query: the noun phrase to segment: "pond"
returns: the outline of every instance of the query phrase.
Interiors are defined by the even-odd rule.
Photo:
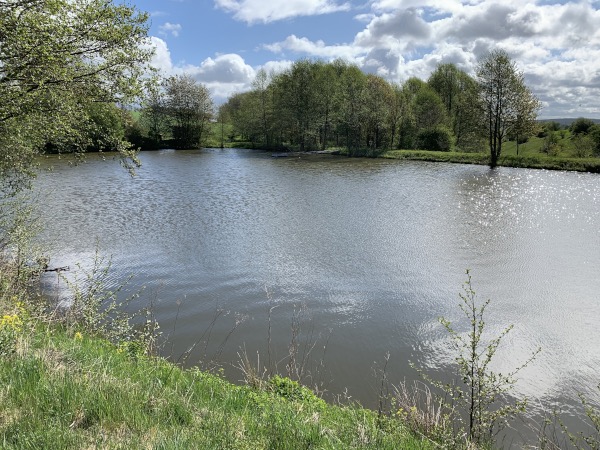
[[[44,158],[35,184],[45,228],[42,237],[55,266],[87,265],[97,246],[103,254],[112,255],[111,281],[115,286],[132,274],[128,293],[144,287],[139,302],[151,302],[167,341],[163,354],[190,366],[213,359],[220,361],[228,378],[241,381],[240,354],[256,363],[259,351],[261,367],[277,366],[285,374],[290,344],[297,349],[298,363],[312,349],[304,369],[332,398],[348,396],[370,407],[377,407],[381,371],[389,351],[386,373],[391,383],[419,378],[409,361],[436,377],[448,377],[455,355],[450,351],[448,335],[437,319],[447,317],[462,331],[468,326],[458,306],[466,269],[470,269],[478,300],[491,299],[487,319],[488,337],[494,336],[513,323],[514,329],[506,336],[494,362],[494,368],[505,373],[522,364],[537,347],[543,348],[536,360],[520,372],[515,394],[529,397],[532,417],[558,406],[568,414],[576,414],[578,391],[599,402],[600,332],[600,181],[599,175],[547,171],[420,162],[323,156],[275,158],[266,153],[232,149],[143,152],[137,176],[132,179],[116,161],[89,156],[85,163],[73,167],[57,157]],[[46,295],[64,295],[55,275],[46,276]]]

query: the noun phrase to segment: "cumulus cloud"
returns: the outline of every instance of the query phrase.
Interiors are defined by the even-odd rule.
[[[373,19],[367,26],[365,30],[361,32],[356,36],[355,43],[362,47],[367,47],[380,46],[391,41],[396,42],[425,41],[431,37],[431,26],[422,19],[418,10],[410,8],[391,14],[384,14]]]
[[[269,43],[263,47],[279,55],[318,57],[328,59],[342,57],[359,64],[365,71],[382,75],[391,81],[402,82],[413,75],[425,79],[439,63],[451,62],[473,75],[477,60],[494,48],[501,48],[507,51],[526,75],[526,80],[545,105],[542,116],[555,117],[573,114],[588,114],[600,117],[600,106],[596,100],[600,91],[600,13],[597,1],[577,0],[561,2],[506,0],[501,3],[493,0],[370,0],[369,9],[354,16],[365,24],[363,30],[358,32],[352,41],[327,43],[321,40],[313,40],[294,34],[278,42]],[[239,5],[250,2],[228,1]]]
[[[242,21],[250,24],[260,22],[267,23],[299,16],[306,16],[327,14],[339,11],[346,11],[350,9],[349,3],[342,3],[332,0],[297,0],[289,1],[273,0],[269,1],[259,0],[215,0],[215,6],[232,14],[236,20]]]
[[[264,48],[275,53],[284,53],[287,51],[306,54],[316,57],[327,59],[333,59],[338,58],[353,59],[361,50],[352,45],[338,45],[328,46],[321,40],[314,42],[304,37],[300,38],[294,35],[290,35],[283,41],[264,45]]]
[[[235,92],[247,90],[254,79],[256,71],[246,63],[242,57],[236,54],[224,54],[213,58],[207,58],[197,66],[187,66],[183,69],[197,80],[207,86],[215,99],[219,102],[225,99]]]
[[[151,64],[155,68],[164,76],[176,75],[185,73],[189,74],[209,88],[214,99],[218,103],[225,101],[233,92],[248,90],[256,74],[256,70],[245,62],[241,56],[236,54],[225,54],[207,58],[196,65],[192,64],[174,64],[167,44],[163,39],[156,37],[151,37],[147,45],[153,47],[155,51]]]
[[[173,66],[169,49],[167,43],[163,39],[153,36],[149,38],[148,42],[143,45],[154,49],[154,54],[151,61],[151,66],[163,73],[167,74],[171,74],[173,71]]]
[[[175,24],[168,22],[167,22],[162,25],[159,26],[160,33],[164,35],[170,34],[171,35],[175,37],[178,37],[183,27],[179,24]]]

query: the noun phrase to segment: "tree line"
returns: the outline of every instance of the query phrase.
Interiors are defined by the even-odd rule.
[[[460,145],[465,147],[477,145],[470,132],[475,128],[475,116],[468,118],[464,106],[475,93],[473,80],[450,64],[439,66],[431,78],[431,84],[412,77],[402,85],[390,83],[380,76],[364,73],[355,65],[339,60],[331,62],[300,60],[282,73],[269,75],[263,70],[259,71],[251,91],[234,95],[221,108],[232,124],[236,133],[259,146],[296,148],[301,151],[339,147],[347,149],[349,154],[375,154],[379,149],[398,148],[420,148],[434,150],[450,150],[453,136],[458,136]]]
[[[426,81],[414,77],[401,84],[389,82],[380,76],[362,72],[358,66],[339,59],[331,62],[304,60],[295,61],[290,68],[280,73],[267,73],[264,69],[259,70],[249,91],[232,95],[211,118],[213,106],[207,89],[188,75],[168,77],[158,89],[151,92],[142,110],[142,118],[152,145],[164,144],[166,135],[174,148],[202,147],[209,121],[219,121],[222,134],[224,122],[232,125],[233,133],[254,147],[271,149],[324,150],[331,147],[343,149],[350,155],[374,156],[383,150],[399,148],[441,151],[480,151],[486,147],[490,148],[490,165],[495,166],[501,153],[502,143],[509,137],[522,138],[533,133],[540,103],[525,84],[523,74],[505,52],[499,50],[490,53],[478,64],[475,78],[451,64],[440,64]]]
[[[268,74],[263,70],[259,71],[250,91],[233,95],[219,110],[219,114],[228,118],[237,133],[258,146],[270,148],[289,147],[304,151],[333,147],[344,148],[351,155],[375,155],[382,150],[395,148],[446,151],[453,149],[464,151],[480,151],[487,146],[490,150],[491,165],[496,165],[504,141],[510,136],[524,136],[533,133],[540,103],[525,84],[523,74],[505,52],[498,50],[490,53],[478,64],[475,78],[451,64],[440,64],[426,81],[411,77],[404,84],[391,83],[377,75],[363,73],[357,66],[341,60],[330,62],[302,60],[296,62],[286,71],[276,74]]]

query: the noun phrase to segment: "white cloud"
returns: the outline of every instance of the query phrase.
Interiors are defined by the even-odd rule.
[[[171,74],[173,70],[173,66],[169,49],[166,42],[162,39],[154,36],[150,36],[148,44],[147,42],[146,46],[154,48],[154,54],[151,61],[151,66],[163,73],[167,74]]]
[[[269,72],[279,72],[288,68],[296,58],[309,56],[329,60],[342,58],[355,63],[369,73],[376,73],[394,82],[402,82],[412,76],[426,79],[439,63],[451,62],[472,75],[479,57],[494,48],[501,48],[507,51],[525,73],[526,81],[544,104],[543,117],[582,115],[600,117],[600,104],[596,101],[600,96],[600,14],[598,2],[578,0],[560,2],[509,0],[501,2],[489,0],[371,0],[363,3],[366,7],[356,9],[355,18],[362,29],[346,42],[340,42],[311,39],[297,32],[278,41],[263,44],[258,50],[268,50],[274,54],[273,60],[254,66],[247,64],[243,57],[235,53],[216,55],[193,64],[173,63],[167,43],[157,36],[149,39],[156,50],[152,63],[167,75],[188,72],[209,87],[217,102],[225,100],[232,92],[248,90],[258,69],[263,68]],[[349,9],[350,0],[270,0],[215,0],[215,6],[232,14],[235,19],[251,24],[264,23],[300,16],[320,14]],[[166,35],[178,36],[182,26],[167,22],[159,29]]]
[[[346,11],[350,9],[349,3],[341,3],[334,0],[272,0],[268,1],[260,0],[215,0],[216,7],[233,14],[233,17],[237,20],[251,24],[260,22],[267,23],[299,16],[307,16],[327,14],[339,11]]]
[[[275,53],[285,53],[286,50],[298,53],[302,53],[321,58],[330,59],[340,58],[351,59],[360,53],[360,49],[350,45],[338,45],[328,46],[322,41],[318,41],[314,42],[306,38],[299,38],[294,35],[289,35],[284,41],[271,44],[264,45],[264,48]]]
[[[236,54],[228,54],[218,55],[213,58],[207,58],[197,65],[191,64],[173,64],[167,43],[163,39],[151,36],[148,45],[156,49],[150,65],[159,70],[162,75],[166,77],[179,74],[187,73],[206,86],[210,90],[214,100],[218,103],[225,101],[229,96],[235,92],[249,90],[256,73],[256,69],[247,64],[241,56]],[[270,66],[267,62],[265,66],[271,70],[277,68],[280,63],[274,63]]]
[[[183,27],[179,24],[175,24],[168,22],[164,23],[164,24],[159,26],[160,33],[164,35],[170,34],[175,37],[178,37]]]
[[[293,61],[289,60],[280,60],[278,61],[269,61],[262,65],[256,69],[263,69],[269,74],[276,74],[281,73],[292,67]]]
[[[196,78],[195,79],[204,84],[208,87],[216,101],[220,102],[228,97],[235,92],[248,90],[255,76],[256,70],[245,63],[244,59],[240,56],[236,54],[225,54],[212,58],[208,58],[201,62],[199,66],[187,66],[182,69]]]

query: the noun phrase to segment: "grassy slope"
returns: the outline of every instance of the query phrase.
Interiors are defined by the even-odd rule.
[[[427,449],[431,445],[410,434],[400,421],[386,418],[378,422],[376,412],[359,408],[328,405],[315,397],[307,401],[292,401],[274,393],[233,385],[219,377],[196,370],[183,370],[161,359],[134,358],[118,351],[114,346],[100,339],[70,334],[58,328],[31,321],[20,334],[17,354],[0,357],[0,445],[2,449],[129,448],[159,448],[163,449],[200,448],[273,449],[320,448]]]

